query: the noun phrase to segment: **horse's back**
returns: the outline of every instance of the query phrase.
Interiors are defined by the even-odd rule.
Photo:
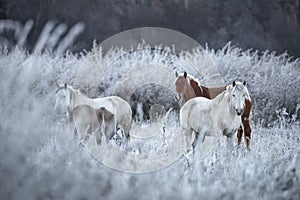
[[[212,99],[219,95],[220,94],[225,91],[226,87],[224,86],[225,87],[210,88],[208,88],[209,94],[210,94],[210,98]]]
[[[130,127],[131,129],[132,115],[132,111],[130,105],[125,100],[120,97],[116,96],[106,96],[108,97],[104,97],[92,99],[88,98],[85,103],[93,108],[98,109],[102,107],[103,107],[114,115],[115,123],[117,125],[121,125],[125,130],[128,134]]]
[[[126,112],[131,115],[132,115],[131,107],[130,106],[125,100],[120,97],[116,96],[108,96],[106,97],[105,97],[94,99],[94,101],[90,103],[94,107],[98,109],[101,107],[104,107],[109,111],[116,115],[118,114],[115,112]]]
[[[131,119],[132,115],[132,111],[130,106],[129,103],[120,97],[116,96],[110,96],[109,98],[118,109],[118,112],[121,113]]]

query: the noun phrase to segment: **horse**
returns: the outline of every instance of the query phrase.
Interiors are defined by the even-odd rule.
[[[228,85],[224,91],[211,100],[207,98],[203,97],[196,97],[188,101],[184,104],[180,110],[180,126],[184,133],[186,137],[196,131],[195,139],[192,145],[193,151],[198,140],[204,141],[205,136],[212,136],[216,138],[220,135],[225,135],[227,138],[227,143],[230,148],[228,149],[232,149],[233,143],[232,137],[234,133],[238,130],[241,124],[241,120],[240,118],[244,110],[245,106],[245,100],[249,95],[248,90],[244,83],[234,81],[232,85]],[[187,145],[187,139],[186,142]]]
[[[115,126],[114,115],[103,107],[96,109],[88,105],[78,105],[72,109],[71,112],[75,127],[75,131],[79,136],[81,141],[86,141],[89,135],[93,133],[95,133],[96,137],[96,141],[99,146],[101,142],[102,135],[105,135],[106,139],[106,144],[112,138],[115,133]]]
[[[209,99],[213,99],[214,98],[219,94],[226,90],[226,86],[213,88],[209,88],[204,86],[200,84],[198,80],[196,79],[191,75],[187,74],[187,72],[182,73],[184,74],[179,74],[175,72],[176,79],[175,83],[177,95],[176,99],[180,102],[179,103],[181,108],[184,104],[184,103],[193,98],[198,97],[204,97]],[[244,137],[246,145],[246,146],[249,150],[250,146],[251,132],[250,121],[250,116],[252,109],[252,101],[250,96],[248,96],[245,100],[245,108],[243,113],[241,116],[242,124],[238,130],[237,139],[238,137],[238,145],[240,145],[242,139],[243,133],[244,131]]]
[[[78,90],[74,89],[73,87],[66,84],[62,86],[57,84],[56,97],[55,105],[55,109],[61,108],[61,107],[65,108],[66,113],[69,120],[70,118],[70,114],[73,108],[79,105],[88,105],[93,108],[98,109],[102,107],[113,114],[115,122],[116,128],[115,132],[118,130],[123,130],[128,141],[130,140],[130,136],[129,132],[131,127],[132,121],[132,111],[130,105],[126,101],[121,98],[117,96],[110,96],[101,98],[97,98],[93,99],[89,98],[83,94]]]

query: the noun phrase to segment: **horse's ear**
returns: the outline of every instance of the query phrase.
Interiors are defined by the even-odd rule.
[[[175,75],[177,78],[178,76],[178,72],[176,70]]]
[[[65,82],[64,87],[66,90],[67,88],[67,84]]]
[[[232,86],[233,84],[233,88],[236,84],[236,82],[234,80]]]
[[[245,82],[244,80],[243,85],[246,86],[246,81]]]
[[[184,71],[184,77],[187,78],[187,72]]]

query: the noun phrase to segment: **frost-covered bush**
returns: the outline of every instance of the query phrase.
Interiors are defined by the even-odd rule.
[[[232,47],[229,42],[225,47],[217,51],[206,49],[203,57],[201,51],[195,51],[187,54],[183,53],[178,55],[174,53],[171,49],[164,49],[160,47],[155,51],[145,44],[141,44],[136,51],[129,52],[122,49],[112,49],[104,57],[101,47],[95,45],[92,51],[82,58],[82,63],[79,68],[80,70],[77,79],[78,84],[91,96],[104,96],[114,94],[119,81],[132,69],[138,68],[143,65],[148,65],[152,64],[169,66],[171,70],[180,72],[184,70],[196,76],[203,85],[207,84],[207,80],[194,70],[192,66],[205,66],[210,67],[215,64],[220,72],[223,79],[226,84],[231,84],[233,80],[246,80],[254,105],[252,118],[254,122],[267,126],[273,126],[275,122],[279,120],[278,112],[284,107],[288,115],[285,117],[286,123],[294,122],[300,119],[300,113],[296,106],[300,104],[300,60],[289,57],[286,53],[279,55],[270,51],[261,52],[250,50],[243,50],[237,47]],[[126,89],[117,94],[126,97],[127,93]],[[132,85],[138,85],[134,80],[129,80]],[[162,79],[168,74],[158,74]],[[89,79],[85,78],[85,74],[89,74]],[[171,71],[169,75],[172,79],[173,75]],[[171,101],[174,99],[166,97]],[[194,59],[198,57],[201,59]]]

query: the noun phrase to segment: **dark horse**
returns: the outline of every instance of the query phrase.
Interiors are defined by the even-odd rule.
[[[176,88],[176,91],[178,95],[177,99],[180,101],[180,107],[182,107],[184,103],[191,99],[195,97],[204,97],[210,99],[216,98],[215,97],[226,89],[226,86],[215,88],[209,88],[199,84],[197,80],[192,76],[188,74],[185,72],[181,75],[180,75],[176,72],[175,74],[177,79],[176,80],[175,84]],[[243,133],[244,131],[244,135],[246,146],[249,150],[250,145],[251,133],[250,120],[250,116],[252,108],[252,102],[250,96],[248,96],[250,97],[245,99],[245,107],[243,112],[241,116],[243,127],[241,126],[239,127],[237,136],[238,140],[238,145],[240,145],[242,138]]]

